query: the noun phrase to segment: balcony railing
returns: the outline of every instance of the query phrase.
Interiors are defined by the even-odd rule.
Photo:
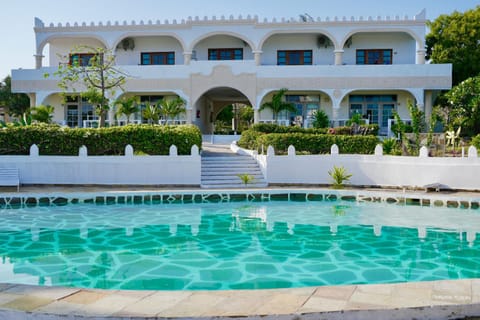
[[[99,125],[99,120],[83,120],[83,127],[86,128],[97,128]],[[125,120],[114,120],[116,121],[105,120],[105,124],[109,126],[113,125],[114,126],[123,126],[127,125],[127,121]],[[140,124],[143,122],[140,120],[130,120],[128,124]]]
[[[158,121],[159,124],[164,125],[182,125],[187,124],[187,120],[183,119],[166,120],[162,119]]]
[[[158,121],[158,124],[163,125],[182,125],[187,124],[187,120],[185,119],[175,119],[169,120],[162,119]],[[99,124],[99,120],[83,120],[83,127],[86,128],[97,128]],[[123,126],[127,125],[127,121],[125,120],[114,120],[116,121],[105,120],[105,124],[108,126],[114,125],[115,126]],[[141,124],[143,120],[130,120],[128,124]]]
[[[290,124],[290,120],[268,120],[263,119],[259,120],[259,123],[272,124],[276,124],[282,126],[289,126]]]

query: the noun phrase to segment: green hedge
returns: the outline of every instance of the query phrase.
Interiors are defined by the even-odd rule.
[[[177,145],[178,155],[189,155],[194,144],[201,147],[201,131],[194,125],[176,126],[129,125],[120,127],[98,128],[68,128],[55,125],[33,125],[31,126],[7,127],[0,129],[0,154],[21,155],[28,155],[31,144],[37,144],[41,155],[78,155],[79,148],[83,145],[87,147],[89,155],[123,155],[127,144],[133,145],[134,151],[152,155],[168,155],[171,144]]]
[[[252,125],[250,130],[263,133],[301,133],[322,134],[326,134],[328,130],[327,128],[304,128],[297,126],[284,126],[273,124],[260,123]]]
[[[472,141],[472,145],[476,147],[478,152],[479,150],[480,152],[480,134],[478,135],[474,137],[473,137]]]
[[[293,145],[298,153],[324,154],[328,154],[332,145],[336,144],[339,148],[340,153],[347,154],[373,154],[376,146],[379,142],[377,138],[370,135],[364,136],[358,135],[354,136],[344,135],[293,133],[282,134],[276,133],[266,134],[262,133],[258,134],[253,131],[244,131],[238,143],[240,147],[248,149],[256,150],[260,152],[263,144],[264,152],[269,145],[274,147],[276,154],[286,154],[289,146]]]
[[[347,126],[332,128],[304,128],[296,126],[282,126],[275,124],[254,124],[250,129],[257,132],[266,133],[296,133],[319,134],[327,134],[327,133],[339,135],[352,135],[354,134],[352,126]],[[376,124],[372,124],[370,125],[359,125],[359,131],[364,135],[371,135],[378,136],[379,126]]]

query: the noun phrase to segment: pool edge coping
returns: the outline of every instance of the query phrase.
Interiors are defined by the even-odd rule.
[[[85,289],[61,287],[47,287],[27,285],[0,284],[0,317],[10,315],[28,319],[62,319],[66,317],[104,319],[228,319],[240,317],[247,319],[316,319],[321,315],[323,319],[370,319],[374,317],[381,318],[410,319],[453,319],[480,315],[480,279],[465,279],[385,284],[310,287],[286,289],[206,291],[142,291]]]

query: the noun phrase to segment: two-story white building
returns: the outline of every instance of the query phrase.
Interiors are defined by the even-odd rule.
[[[256,17],[193,17],[180,21],[132,21],[97,23],[47,24],[35,18],[36,52],[36,70],[12,70],[12,86],[14,91],[27,93],[31,99],[31,105],[49,104],[55,107],[54,121],[73,126],[83,126],[96,119],[92,106],[73,94],[64,102],[56,77],[44,78],[45,73],[53,74],[63,60],[58,57],[68,56],[72,49],[80,45],[105,48],[114,51],[117,67],[129,75],[124,92],[119,91],[116,95],[137,95],[145,106],[168,96],[179,96],[187,102],[187,112],[181,118],[184,122],[197,124],[205,134],[211,132],[216,115],[226,106],[236,102],[251,105],[255,111],[255,122],[272,122],[272,113],[268,109],[258,112],[259,107],[281,88],[288,88],[286,99],[297,104],[297,113],[279,115],[281,120],[299,119],[304,126],[308,126],[313,112],[319,109],[325,110],[334,125],[341,125],[355,113],[359,113],[373,123],[378,123],[385,134],[394,109],[405,119],[409,118],[407,105],[410,100],[415,103],[429,115],[437,92],[451,88],[452,65],[426,64],[425,57],[426,16],[424,11],[413,17],[338,17],[327,19],[314,19],[309,16],[287,19],[260,20]],[[71,58],[88,60],[88,56],[80,55]],[[108,117],[113,119],[113,110]],[[141,119],[141,112],[135,118]]]

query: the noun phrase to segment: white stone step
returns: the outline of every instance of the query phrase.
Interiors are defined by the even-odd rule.
[[[217,181],[227,181],[225,180],[234,181],[241,181],[241,179],[239,177],[235,176],[225,176],[213,175],[211,176],[202,176],[201,180],[202,182]],[[264,180],[262,175],[252,175],[255,180],[259,181]]]
[[[224,162],[208,162],[204,163],[204,162],[201,163],[202,167],[222,166],[233,166],[231,165],[240,166],[258,166],[258,164],[254,161],[249,162],[245,161],[226,161]]]
[[[254,172],[262,172],[259,168],[251,167],[247,168],[243,167],[236,167],[232,168],[224,167],[220,167],[216,168],[203,168],[202,173],[202,175],[209,174],[217,172],[227,173],[234,174],[238,174]]]
[[[245,188],[266,187],[267,185],[260,168],[255,160],[249,156],[236,156],[214,156],[202,157],[201,162],[202,173],[201,176],[201,188],[217,188],[221,189],[230,188]],[[242,181],[238,176],[240,174],[248,174],[253,176],[254,180],[246,185]]]
[[[248,156],[244,156],[238,155],[240,156],[229,156],[225,157],[221,156],[217,157],[211,156],[207,157],[203,157],[201,158],[202,162],[217,161],[226,161],[245,160],[254,160],[252,157]]]
[[[242,183],[240,184],[207,184],[200,186],[203,188],[225,189],[230,188],[263,188],[268,186],[267,183],[257,183],[259,184],[251,183],[245,185]]]

